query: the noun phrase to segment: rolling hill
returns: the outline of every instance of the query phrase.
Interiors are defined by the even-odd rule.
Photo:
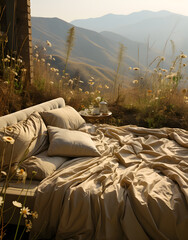
[[[121,73],[122,75],[122,79],[127,79],[130,73],[126,73],[125,78],[123,75],[128,68],[130,66],[134,67],[138,65],[138,46],[140,53],[139,62],[139,66],[143,68],[146,63],[146,51],[147,47],[146,44],[135,42],[137,41],[132,41],[120,35],[113,33],[106,32],[98,33],[97,32],[78,27],[75,27],[75,43],[73,49],[71,53],[70,61],[67,67],[71,68],[71,73],[75,69],[79,68],[83,70],[80,72],[81,76],[84,76],[84,79],[89,78],[93,73],[95,76],[95,78],[101,81],[112,81],[114,77],[114,71],[117,66],[117,61],[119,46],[120,42],[124,44],[126,48],[124,61],[122,62],[123,68]],[[66,54],[65,53],[65,49],[67,34],[68,31],[73,25],[57,18],[46,18],[32,17],[32,32],[33,42],[39,44],[45,44],[46,40],[48,40],[52,43],[52,47],[49,53],[54,55],[59,57],[58,65],[63,67],[64,62]],[[151,56],[152,60],[156,55],[156,52],[152,52]]]

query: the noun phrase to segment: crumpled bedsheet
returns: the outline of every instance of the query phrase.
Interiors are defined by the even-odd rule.
[[[88,157],[77,158],[66,162],[61,169],[42,181],[37,191],[35,205],[35,209],[39,214],[39,218],[33,222],[33,226],[31,236],[38,235],[38,239],[54,239],[58,240],[69,239],[88,240],[92,239],[97,240],[147,240],[154,239],[158,240],[175,239],[181,240],[188,239],[188,131],[181,129],[174,128],[148,129],[135,126],[130,126],[117,127],[109,125],[87,125],[79,130],[90,133],[92,138],[101,154],[101,156],[92,158]]]

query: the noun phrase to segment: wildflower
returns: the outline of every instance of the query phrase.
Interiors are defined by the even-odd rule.
[[[26,220],[28,219],[25,220],[26,232],[29,232],[32,228],[32,224],[31,220]]]
[[[92,92],[89,94],[93,95],[96,93]]]
[[[31,212],[31,214],[33,218],[33,219],[37,219],[38,218],[38,214],[35,210],[34,212]]]
[[[50,68],[50,63],[48,63],[47,64]]]
[[[23,207],[22,209],[21,207],[20,214],[23,215],[24,218],[27,218],[27,215],[31,215],[30,210],[28,207]]]
[[[138,80],[133,80],[133,84],[138,84]]]
[[[3,136],[2,138],[4,142],[11,143],[9,144],[14,144],[15,141],[12,137],[8,136]]]
[[[52,81],[50,81],[49,84],[52,85],[55,83]]]
[[[168,75],[167,74],[166,79],[171,79],[176,75],[174,74],[169,74],[171,75]]]
[[[41,62],[45,62],[45,59],[43,58],[41,58]]]
[[[100,98],[99,96],[95,98],[95,101],[99,103],[101,100],[101,96]]]
[[[59,76],[59,73],[57,71],[56,75]]]
[[[11,127],[6,127],[6,130],[10,131],[8,132],[13,132],[13,128]]]
[[[184,63],[183,66],[184,67],[187,65]]]
[[[12,57],[12,61],[15,61],[15,58]]]
[[[70,94],[73,95],[73,91],[70,91]]]
[[[26,177],[27,179],[27,174],[25,170],[23,169],[17,169],[16,174],[18,178],[18,180],[25,183]]]
[[[188,93],[187,92],[187,89],[183,89],[182,92],[184,94]]]
[[[105,84],[105,88],[108,89],[109,89],[109,86]]]
[[[129,67],[129,70],[132,70],[132,67]]]
[[[152,90],[147,90],[147,96],[151,96],[152,94]]]
[[[52,60],[55,61],[55,58],[53,56]]]
[[[91,77],[92,80],[94,80],[94,77]]]
[[[10,83],[8,81],[4,81],[4,84],[8,85]]]
[[[187,55],[183,54],[182,55],[181,53],[180,58],[184,59],[182,58],[187,58]]]
[[[22,59],[18,59],[17,61],[18,63],[22,63]]]
[[[136,67],[134,67],[133,70],[137,71],[141,68]]]
[[[94,82],[89,82],[88,84],[92,85],[90,86],[94,85]]]
[[[84,82],[80,80],[79,83],[84,83]]]
[[[3,205],[4,201],[2,196],[0,196],[0,207]]]
[[[102,88],[102,85],[101,84],[97,87]]]
[[[37,59],[39,56],[39,54],[36,53],[35,56]]]
[[[169,72],[165,69],[161,69],[162,72]]]
[[[32,175],[36,175],[38,173],[36,171],[32,171]]]
[[[188,97],[186,96],[184,96],[184,103],[187,104],[188,104]]]
[[[87,81],[92,82],[93,82],[93,79],[90,79]]]
[[[52,44],[47,40],[46,42],[49,47],[52,47]]]
[[[79,88],[79,91],[82,92],[82,90],[83,89]]]
[[[7,176],[7,173],[5,171],[1,171],[1,175],[6,176]]]
[[[49,59],[52,60],[53,56],[52,58],[52,55],[49,55]]]
[[[46,51],[46,49],[47,48],[43,47],[43,51]]]
[[[35,44],[34,49],[37,49],[39,47],[36,45]]]
[[[89,93],[89,91],[87,91],[84,93],[88,95]]]
[[[21,208],[22,207],[22,203],[16,201],[12,201],[12,204],[16,207]]]
[[[165,57],[161,57],[161,61],[164,61],[165,59]]]
[[[175,69],[174,68],[172,65],[170,68],[171,71]]]
[[[18,76],[18,73],[16,71],[12,70],[11,69],[11,73],[16,76]]]
[[[3,62],[9,62],[11,61],[7,58],[2,59]]]
[[[22,68],[21,71],[22,72],[27,72],[27,69],[26,68]]]
[[[73,80],[71,79],[70,78],[68,82],[71,86],[73,84]]]
[[[100,94],[100,90],[97,90],[96,93]]]

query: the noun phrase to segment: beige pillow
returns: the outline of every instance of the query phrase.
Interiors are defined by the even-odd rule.
[[[70,129],[78,129],[81,125],[85,123],[85,121],[75,109],[69,106],[64,106],[66,107],[51,110],[51,111],[42,112],[40,113],[43,119],[47,126],[53,126],[61,128]]]
[[[39,113],[35,112],[29,116],[27,120],[22,121],[16,124],[6,128],[0,129],[0,158],[2,161],[2,157],[4,153],[4,160],[3,165],[5,170],[8,168],[9,162],[14,163],[18,163],[23,160],[33,155],[35,155],[47,149],[48,145],[48,142],[47,129]],[[14,144],[12,144],[4,142],[2,138],[4,136],[10,136],[14,138],[15,140]],[[5,153],[4,151],[5,148]]]
[[[37,180],[42,180],[53,173],[54,173],[54,171],[58,169],[64,162],[68,160],[68,157],[64,157],[58,156],[51,157],[47,155],[47,151],[45,151],[35,156],[32,156],[24,161],[21,165],[20,167],[24,168],[26,170],[27,174],[27,178],[31,178]],[[33,175],[33,171],[37,172],[36,173],[36,175]]]
[[[94,143],[91,138],[89,134],[79,131],[64,129],[59,128],[50,126],[47,127],[48,131],[50,144],[48,150],[48,155],[51,156],[65,156],[72,157],[93,156],[101,156],[96,148]]]

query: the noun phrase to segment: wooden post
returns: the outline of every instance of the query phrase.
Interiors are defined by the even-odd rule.
[[[16,15],[16,31],[17,47],[19,51],[18,54],[23,57],[23,61],[24,61],[27,72],[26,77],[26,81],[31,83],[33,79],[33,68],[32,49],[32,40],[31,21],[30,2],[30,0],[17,0]]]
[[[26,83],[30,82],[31,83],[33,79],[33,70],[32,47],[32,42],[31,21],[30,4],[30,0],[1,0],[1,7],[6,6],[5,11],[1,20],[1,30],[8,33],[8,45],[9,54],[12,54],[14,51],[17,52],[17,56],[21,56],[23,60],[24,67],[27,69],[26,78]]]

